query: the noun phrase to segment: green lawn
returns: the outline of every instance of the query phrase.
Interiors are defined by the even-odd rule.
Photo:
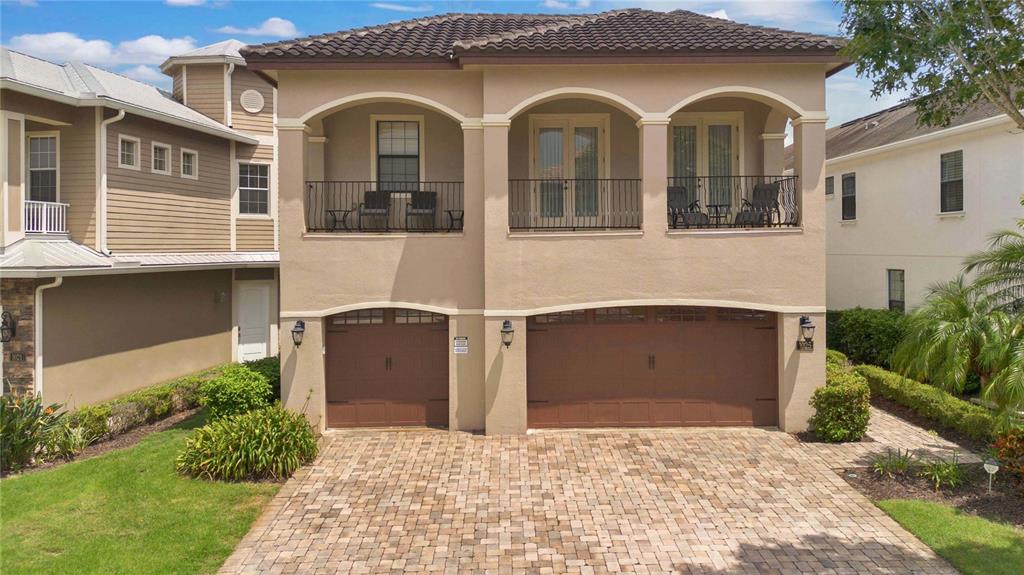
[[[1024,572],[1024,532],[1008,525],[961,513],[952,507],[926,501],[897,499],[875,502],[905,528],[947,560],[965,575],[1018,575]]]
[[[190,431],[203,423],[199,415],[165,431],[152,434],[133,447],[114,451],[99,457],[0,481],[0,572],[11,573],[211,573],[217,570],[279,487],[275,484],[227,484],[188,479],[176,475],[173,462]]]

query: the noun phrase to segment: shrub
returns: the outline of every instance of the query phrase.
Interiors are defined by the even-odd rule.
[[[877,309],[853,308],[855,309],[844,310],[837,321],[838,339],[829,337],[829,347],[833,347],[847,355],[852,362],[888,367],[893,352],[903,338],[903,326],[906,316],[899,312]],[[831,345],[833,338],[836,345]]]
[[[217,377],[203,383],[200,388],[201,402],[212,419],[216,419],[244,413],[268,406],[271,389],[266,377],[244,365],[230,365]]]
[[[16,396],[4,395],[0,397],[0,465],[3,471],[16,471],[32,463],[37,452],[51,428],[60,423],[63,414],[58,413],[61,408],[60,404],[43,405],[41,397],[34,395]]]
[[[61,422],[50,429],[44,439],[44,448],[47,458],[58,458],[69,460],[76,456],[95,441],[96,437],[86,427],[75,426],[70,423],[69,418],[63,418]]]
[[[910,409],[940,426],[957,431],[974,439],[988,443],[994,440],[997,426],[997,419],[985,408],[960,399],[938,388],[909,379],[895,373],[873,366],[857,366],[852,371],[863,376],[867,381],[872,393],[886,398]]]
[[[280,480],[290,477],[296,469],[314,459],[318,451],[317,439],[304,415],[286,410],[277,405],[216,420],[199,429],[186,442],[185,449],[177,456],[176,467],[179,473],[200,478],[233,481],[269,479]]]
[[[74,411],[68,415],[71,425],[82,428],[92,436],[98,439],[107,435],[109,431],[109,427],[108,422],[111,416],[111,404],[97,404],[85,406]]]
[[[886,454],[875,457],[872,467],[875,474],[884,477],[891,479],[905,476],[912,470],[914,456],[910,450],[896,450],[888,449]]]
[[[827,377],[826,385],[817,389],[812,396],[810,403],[815,409],[815,414],[808,420],[816,435],[823,440],[829,442],[839,442],[858,441],[865,435],[870,417],[870,394],[868,386],[862,377],[849,372],[836,372]]]
[[[931,459],[920,464],[918,472],[918,476],[927,479],[931,484],[933,482],[936,493],[944,486],[954,488],[963,484],[965,479],[965,475],[959,464],[959,456],[955,451],[952,460],[947,461],[939,458]]]
[[[1019,427],[1010,429],[999,434],[992,446],[996,456],[1000,463],[1000,467],[1020,482],[1024,482],[1024,428]]]
[[[847,356],[841,352],[833,349],[826,349],[826,364],[836,365],[842,367],[846,367],[849,363]]]
[[[281,381],[280,362],[279,357],[275,356],[243,363],[245,366],[263,375],[268,381],[272,390],[272,401],[281,399]]]
[[[842,344],[842,332],[840,326],[840,322],[846,310],[826,310],[826,348],[840,351],[844,351]]]

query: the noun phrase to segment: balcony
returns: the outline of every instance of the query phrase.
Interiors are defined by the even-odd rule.
[[[35,234],[67,234],[67,212],[69,204],[64,203],[27,200],[24,205],[25,232]]]
[[[440,233],[462,232],[464,222],[464,203],[463,182],[453,181],[409,182],[337,181],[306,181],[305,186],[305,213],[306,229],[310,232],[377,233],[411,232]]]
[[[670,229],[745,229],[795,227],[800,226],[800,215],[797,200],[796,176],[694,176],[668,178],[667,216]]]
[[[640,179],[509,179],[509,229],[515,231],[563,231],[640,229],[642,224],[642,188]]]

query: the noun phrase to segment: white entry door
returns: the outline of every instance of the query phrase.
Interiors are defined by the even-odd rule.
[[[237,284],[239,324],[238,361],[247,361],[260,359],[268,356],[269,344],[269,324],[270,286],[265,283],[247,282],[240,282]]]

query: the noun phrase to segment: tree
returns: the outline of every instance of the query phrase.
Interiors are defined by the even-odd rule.
[[[842,53],[855,61],[857,73],[873,80],[872,96],[909,89],[917,110],[919,124],[944,127],[972,105],[985,98],[1007,115],[1024,131],[1024,44],[1024,0],[903,0],[888,2],[873,0],[845,0],[842,30],[850,39]]]
[[[1018,220],[1018,230],[1002,230],[990,236],[990,247],[986,250],[970,255],[965,262],[965,273],[977,271],[978,275],[974,282],[976,287],[988,291],[997,304],[1004,308],[1024,311],[1024,217]],[[1020,201],[1024,207],[1024,195]]]

